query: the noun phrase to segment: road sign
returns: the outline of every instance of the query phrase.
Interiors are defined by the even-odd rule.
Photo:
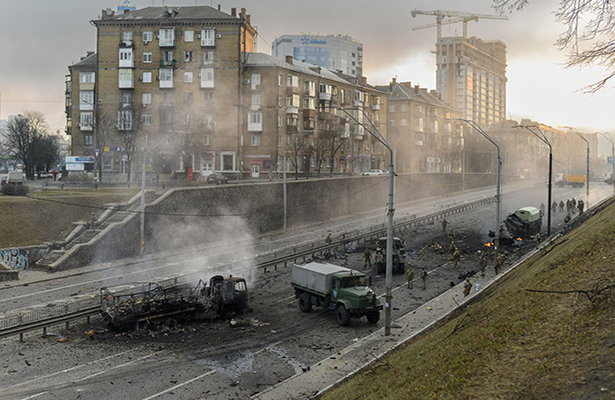
[[[615,157],[608,157],[608,164],[615,164]]]

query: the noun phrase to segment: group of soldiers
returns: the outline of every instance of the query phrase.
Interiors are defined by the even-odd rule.
[[[579,215],[583,215],[584,209],[584,201],[580,199],[578,201],[574,198],[566,200],[565,204],[563,200],[558,203],[554,201],[551,208],[552,213],[556,213],[559,208],[559,212],[564,212],[564,206],[568,215],[576,213],[577,209],[579,211]]]

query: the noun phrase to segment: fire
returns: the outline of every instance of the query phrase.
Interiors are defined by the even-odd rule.
[[[489,243],[485,243],[484,247],[485,246],[486,247],[490,247],[494,246],[494,244],[490,242]]]
[[[519,241],[523,241],[524,240],[520,237],[519,237],[515,240]]]

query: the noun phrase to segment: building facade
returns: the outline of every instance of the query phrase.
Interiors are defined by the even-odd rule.
[[[316,65],[334,71],[340,71],[344,74],[356,77],[361,79],[363,72],[363,45],[347,35],[305,35],[283,35],[275,38],[272,44],[272,55],[278,57],[285,59],[286,56],[292,56],[296,61],[300,61]]]
[[[484,41],[475,37],[468,38],[460,37],[446,37],[438,39],[437,48],[437,70],[436,74],[437,90],[448,104],[462,111],[463,118],[472,120],[482,126],[486,126],[506,119],[506,86],[507,82],[506,71],[506,45],[499,40],[491,41]]]

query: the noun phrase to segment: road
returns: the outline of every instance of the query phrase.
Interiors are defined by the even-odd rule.
[[[360,338],[368,335],[376,329],[364,319],[353,320],[349,328],[339,328],[333,314],[317,309],[309,314],[299,312],[290,283],[290,268],[280,268],[277,272],[261,273],[252,270],[250,285],[254,314],[234,327],[222,321],[200,325],[185,325],[182,332],[164,332],[146,331],[120,335],[103,331],[103,326],[81,324],[66,331],[58,327],[45,338],[39,333],[28,335],[24,344],[13,338],[0,340],[0,354],[3,360],[0,399],[34,399],[125,398],[144,399],[245,398],[328,357]],[[49,276],[27,271],[28,286],[1,285],[0,309],[6,311],[16,307],[54,302],[74,294],[86,295],[97,292],[100,287],[173,275],[180,272],[197,271],[205,277],[211,276],[216,265],[232,259],[244,259],[239,268],[245,268],[256,255],[279,251],[296,243],[324,239],[328,230],[334,234],[368,223],[385,222],[383,210],[373,215],[363,215],[259,238],[239,240],[173,254],[156,255],[145,260],[135,259],[113,265],[101,265]],[[421,226],[404,234],[414,264],[425,266],[429,272],[427,290],[407,289],[403,276],[394,276],[393,319],[409,313],[419,305],[447,290],[452,282],[457,283],[459,272],[477,267],[476,249],[481,249],[495,223],[495,208],[493,204],[446,218],[457,233],[457,243],[463,254],[460,269],[454,269],[448,261],[448,253],[440,248],[448,240],[438,224]],[[494,194],[494,189],[463,193],[443,198],[397,206],[396,216],[421,215]],[[534,186],[515,187],[503,190],[502,216],[521,206],[546,204],[546,189]],[[585,189],[554,188],[553,199],[584,198]],[[592,186],[590,205],[612,194],[612,187],[596,184]],[[346,260],[336,260],[356,269],[363,269],[359,246]],[[373,276],[373,288],[381,296],[384,292],[384,278],[373,271],[366,271]],[[565,213],[556,213],[552,222],[554,228],[561,224]],[[94,328],[99,334],[83,335]],[[511,262],[519,254],[511,250]]]

